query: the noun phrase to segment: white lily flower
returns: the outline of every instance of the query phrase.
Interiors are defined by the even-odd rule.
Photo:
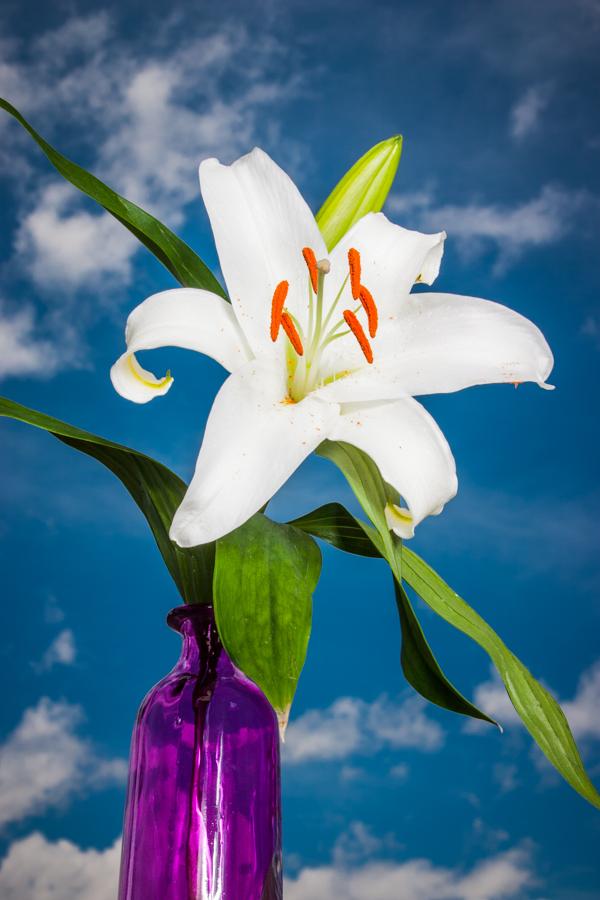
[[[373,458],[385,480],[402,496],[405,506],[387,505],[387,524],[404,539],[413,536],[415,526],[428,515],[437,514],[458,490],[454,459],[440,428],[413,396],[459,390],[480,383],[533,381],[544,387],[554,361],[541,331],[524,317],[499,304],[476,298],[435,293],[409,294],[415,282],[432,283],[439,271],[445,233],[426,235],[396,226],[381,213],[364,216],[328,255],[314,216],[290,178],[263,152],[257,148],[228,167],[211,158],[200,165],[200,181],[231,303],[205,290],[183,288],[152,295],[130,314],[126,330],[127,350],[110,370],[113,383],[120,395],[140,404],[166,393],[174,382],[169,372],[162,380],[140,367],[134,353],[164,346],[184,347],[212,356],[231,373],[218,393],[210,412],[193,479],[171,525],[171,538],[181,546],[193,546],[220,538],[245,522],[270,499],[308,455],[326,438],[352,443]]]

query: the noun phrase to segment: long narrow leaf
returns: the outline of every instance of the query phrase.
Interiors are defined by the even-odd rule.
[[[461,598],[414,552],[403,548],[404,576],[407,582],[432,609],[448,622],[478,643],[490,656],[500,674],[512,703],[527,729],[542,751],[570,785],[594,806],[600,808],[600,795],[587,774],[568,723],[558,703],[506,646],[489,625]]]
[[[403,578],[432,609],[448,622],[478,643],[490,656],[501,676],[513,705],[529,732],[550,761],[574,789],[596,806],[600,806],[600,796],[587,775],[567,721],[560,707],[548,691],[539,684],[484,620],[441,579],[416,553],[402,546]],[[377,536],[373,529],[356,519],[342,506],[334,503],[322,507],[294,521],[293,524],[345,551],[365,556],[379,555]],[[403,641],[403,652],[412,652],[410,643]],[[403,617],[403,606],[397,592],[399,614]],[[416,673],[422,672],[422,664],[416,666]]]
[[[180,284],[189,287],[201,288],[214,292],[227,299],[223,289],[208,267],[188,245],[157,219],[110,188],[95,176],[70,160],[51,146],[9,102],[0,97],[0,107],[17,120],[39,146],[51,163],[63,177],[82,192],[99,204],[129,230],[141,243],[145,245],[170,272]]]
[[[0,415],[20,421],[49,432],[64,443],[96,459],[113,472],[122,482],[146,518],[167,567],[183,599],[189,603],[210,603],[212,598],[212,580],[214,561],[214,543],[184,551],[171,541],[168,534],[172,518],[186,491],[185,483],[167,468],[144,454],[104,439],[0,396]]]
[[[402,586],[398,558],[401,552],[401,543],[397,541],[388,546],[394,578],[394,588],[402,635],[400,660],[405,677],[415,690],[428,700],[445,709],[495,724],[493,720],[463,696],[452,684],[443,672],[430,647],[411,603]],[[331,503],[291,522],[294,526],[322,539],[343,550],[361,555],[387,557],[386,549],[377,530],[352,516],[339,504]],[[367,456],[349,445],[326,442],[318,451],[338,464],[369,511],[387,532],[385,521],[377,511],[377,502],[384,504],[384,488],[377,468]],[[374,502],[369,501],[368,496],[380,498]]]

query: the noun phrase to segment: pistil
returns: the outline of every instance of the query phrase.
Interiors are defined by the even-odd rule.
[[[357,317],[357,313],[362,311],[366,315],[369,337],[375,337],[378,326],[378,310],[374,299],[367,287],[361,283],[362,268],[360,255],[356,247],[348,250],[348,272],[336,296],[330,304],[328,309],[324,311],[324,291],[325,277],[330,273],[330,263],[328,259],[317,260],[313,249],[305,246],[301,251],[308,271],[308,330],[305,334],[298,321],[285,307],[289,286],[288,281],[281,281],[276,287],[272,301],[270,335],[274,342],[277,338],[281,327],[287,336],[286,359],[287,363],[289,394],[293,401],[299,401],[320,385],[319,376],[323,351],[332,342],[353,333],[368,363],[373,363],[373,350],[363,327]],[[352,297],[357,301],[356,309],[346,309],[336,324],[328,327],[347,284],[349,278]],[[325,380],[337,379],[347,374],[339,372]]]

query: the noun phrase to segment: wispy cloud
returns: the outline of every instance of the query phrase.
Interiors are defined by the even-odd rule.
[[[465,534],[476,546],[486,547],[486,555],[493,554],[496,559],[522,565],[522,577],[530,579],[550,570],[561,579],[570,579],[576,572],[582,586],[587,578],[593,587],[597,580],[600,541],[596,525],[600,498],[598,490],[576,495],[526,497],[507,491],[476,486],[462,480],[458,497],[447,509],[447,513],[436,522],[436,535],[424,533],[423,538],[426,542],[432,539],[444,541],[446,548],[464,546]]]
[[[550,66],[553,72],[567,70],[585,60],[595,59],[597,55],[597,38],[600,19],[600,8],[596,0],[574,0],[566,6],[562,0],[547,0],[529,3],[525,8],[519,0],[491,0],[484,5],[477,5],[477,15],[460,16],[456,26],[450,28],[440,42],[440,52],[460,54],[470,53],[507,78],[520,79],[546,75]]]
[[[297,93],[305,77],[294,64],[294,51],[285,52],[270,35],[229,20],[211,32],[195,31],[175,16],[167,17],[159,34],[123,40],[109,15],[102,13],[68,19],[60,28],[43,33],[26,45],[4,44],[0,69],[3,93],[68,154],[77,158],[130,199],[144,206],[174,228],[182,226],[188,202],[195,200],[201,214],[197,170],[200,159],[216,154],[227,162],[259,142],[289,146],[280,137],[273,113]],[[77,364],[81,354],[76,337],[82,338],[90,324],[120,304],[124,288],[131,283],[139,243],[111,217],[99,211],[49,169],[14,124],[3,114],[0,120],[3,148],[0,154],[0,174],[14,175],[13,160],[20,161],[20,179],[11,178],[19,205],[19,220],[14,236],[15,256],[7,271],[20,272],[32,281],[46,305],[45,324],[62,352],[62,365]],[[12,323],[26,348],[5,367],[9,374],[34,374],[42,367],[30,346],[33,322],[25,317]],[[66,341],[65,323],[76,333]],[[74,133],[70,146],[64,136]]]
[[[497,763],[493,769],[493,778],[500,788],[502,793],[508,793],[516,788],[519,784],[518,775],[518,768],[515,764]]]
[[[405,195],[392,195],[387,204],[393,213],[406,218],[405,224],[427,232],[447,231],[449,243],[455,243],[464,261],[469,262],[492,250],[496,253],[494,271],[498,275],[515,263],[530,249],[554,244],[570,232],[575,223],[577,214],[591,201],[585,192],[568,190],[561,186],[546,185],[532,198],[512,205],[474,200],[463,203],[439,203],[432,190]]]
[[[63,629],[53,640],[44,653],[39,661],[34,667],[39,672],[44,672],[48,671],[57,665],[73,665],[75,661],[77,653],[75,639],[72,629]]]
[[[600,659],[581,674],[573,699],[559,701],[576,739],[581,741],[590,740],[600,740],[600,719],[598,715],[600,704]],[[489,714],[498,719],[503,726],[522,726],[521,720],[514,708],[502,683],[494,669],[491,670],[491,678],[477,687],[474,693],[475,703]],[[484,733],[485,731],[476,720],[468,720],[463,727],[466,732],[475,733]],[[499,780],[502,784],[505,775],[507,782],[511,780],[512,772],[498,772]]]
[[[536,131],[539,125],[541,116],[550,101],[550,90],[548,85],[532,85],[525,91],[511,109],[510,114],[510,133],[512,138],[518,142]]]
[[[4,64],[8,97],[53,131],[57,122],[90,132],[85,152],[94,171],[123,193],[165,219],[173,227],[182,223],[184,206],[198,196],[197,165],[203,157],[214,155],[227,159],[249,149],[263,129],[260,116],[267,106],[286,101],[295,92],[300,78],[289,65],[286,70],[282,51],[269,35],[250,34],[245,26],[226,22],[219,30],[198,35],[180,29],[176,17],[166,20],[159,40],[122,41],[106,13],[72,18],[57,29],[41,35],[33,44]],[[22,220],[16,249],[33,258],[32,277],[42,289],[48,278],[70,290],[79,285],[97,285],[109,273],[126,283],[129,279],[131,258],[139,245],[106,216],[81,205],[76,192],[53,177],[50,185],[32,186],[28,212]]]
[[[0,893],[4,900],[49,900],[54,897],[63,900],[114,900],[117,890],[120,855],[120,838],[106,850],[84,849],[67,840],[50,841],[40,833],[35,832],[11,845],[0,867]]]
[[[0,746],[0,826],[38,814],[49,808],[63,805],[73,796],[85,790],[96,789],[114,783],[122,783],[126,777],[127,765],[125,760],[101,757],[92,744],[77,733],[84,717],[82,707],[61,701],[56,702],[44,697],[33,707],[26,710],[19,724]]]
[[[336,843],[331,864],[302,868],[296,877],[285,880],[286,900],[330,900],[331,896],[343,900],[509,900],[522,897],[524,890],[539,883],[535,873],[531,849],[525,844],[483,859],[470,869],[439,866],[424,857],[397,861],[376,858],[398,849],[393,836],[378,837],[363,823],[354,821]],[[51,841],[37,832],[11,844],[0,868],[0,892],[5,900],[47,900],[52,895],[64,900],[113,900],[118,882],[120,839],[104,850],[84,849],[67,840]]]
[[[581,327],[581,334],[592,341],[597,348],[600,349],[600,319],[595,315],[590,314],[585,319]]]
[[[28,261],[27,271],[36,286],[46,293],[50,290],[73,291],[82,286],[92,289],[97,288],[104,281],[103,288],[106,292],[112,286],[116,289],[131,280],[133,257],[140,245],[119,223],[107,214],[101,214],[81,208],[81,200],[70,186],[59,183],[46,185],[36,197],[35,205],[24,214],[17,233],[15,243],[20,262]]]
[[[11,312],[5,304],[0,301],[0,379],[12,376],[31,376],[50,377],[59,368],[60,358],[52,341],[38,334],[38,325],[34,308],[28,305]]]
[[[440,749],[444,742],[444,733],[441,727],[426,715],[426,704],[413,694],[396,701],[384,695],[371,703],[358,698],[347,697],[338,699],[328,708],[321,710],[310,710],[290,723],[287,730],[284,757],[288,764],[297,764],[317,760],[342,760],[357,754],[370,754],[382,749],[406,747],[426,752],[432,752]]]
[[[526,844],[481,860],[471,869],[441,867],[426,858],[410,859],[402,862],[378,860],[356,865],[336,859],[329,865],[302,869],[295,879],[287,879],[285,886],[287,900],[329,900],[334,897],[338,900],[506,900],[524,897],[524,890],[535,885],[538,881],[534,870],[531,850]]]

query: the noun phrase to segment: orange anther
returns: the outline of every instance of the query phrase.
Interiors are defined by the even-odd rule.
[[[516,381],[514,382],[512,382],[516,390],[519,387],[522,382]]]
[[[359,296],[360,301],[367,315],[368,325],[370,337],[374,338],[377,332],[378,324],[378,311],[374,300],[369,290],[363,285],[361,284]]]
[[[271,316],[270,335],[273,342],[276,341],[282,321],[282,317],[284,305],[289,288],[289,282],[284,280],[277,285],[273,294]]]
[[[368,363],[373,364],[373,354],[372,349],[361,325],[356,316],[352,311],[347,309],[343,313],[344,318],[348,326],[355,336]]]
[[[354,248],[350,248],[348,252],[348,260],[350,273],[351,291],[354,299],[359,299],[361,283],[361,262],[359,252]]]
[[[318,270],[316,257],[314,251],[308,247],[302,249],[302,254],[308,268],[311,282],[314,293],[316,294],[318,289]]]
[[[281,325],[286,333],[287,336],[294,349],[299,356],[303,356],[304,351],[301,339],[294,323],[289,313],[283,312],[281,316]]]

